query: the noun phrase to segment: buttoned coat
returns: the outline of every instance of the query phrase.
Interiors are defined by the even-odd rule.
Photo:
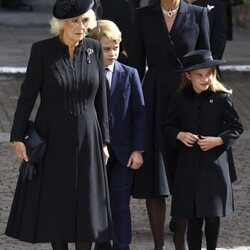
[[[131,154],[135,150],[146,151],[145,138],[145,107],[141,84],[137,70],[131,67],[122,64],[116,61],[114,66],[114,70],[112,75],[111,88],[110,93],[108,93],[108,105],[109,121],[110,141],[110,145],[117,159],[121,165],[127,166],[128,160]]]
[[[229,94],[221,92],[213,92],[209,90],[205,91],[200,94],[196,94],[190,86],[174,96],[169,107],[163,131],[164,131],[165,139],[169,142],[168,146],[177,149],[178,154],[173,191],[171,213],[172,217],[183,218],[202,217],[225,216],[233,211],[233,197],[228,162],[227,150],[235,141],[243,131],[237,112],[235,110]],[[221,137],[224,143],[207,151],[202,151],[197,143],[192,147],[188,147],[175,138],[180,131],[185,132],[190,132],[199,136],[208,136]]]
[[[109,142],[108,119],[106,96],[106,87],[102,49],[100,42],[86,37],[75,49],[74,65],[70,62],[68,46],[62,43],[58,37],[37,42],[32,47],[26,76],[21,88],[21,92],[18,102],[11,133],[11,141],[22,141],[26,125],[38,95],[40,95],[40,104],[35,119],[35,126],[40,134],[47,144],[47,148],[43,163],[37,167],[37,174],[32,180],[24,182],[19,178],[6,231],[6,235],[28,242],[40,242],[63,241],[67,242],[88,241],[108,241],[111,237],[111,218],[106,170],[103,158],[103,144]]]
[[[187,52],[197,49],[210,49],[209,38],[209,26],[207,14],[207,9],[196,6],[187,4],[185,1],[181,0],[179,9],[173,26],[170,32],[167,29],[162,11],[159,4],[142,8],[137,10],[136,15],[135,49],[133,55],[133,65],[138,71],[141,79],[143,79],[143,89],[146,111],[147,147],[147,151],[144,155],[144,164],[136,173],[133,195],[138,198],[151,198],[170,194],[169,180],[169,170],[165,158],[165,146],[162,140],[162,119],[166,111],[170,97],[177,89],[181,81],[181,74],[176,72],[181,66],[180,60]],[[145,75],[146,65],[147,61],[148,70]]]

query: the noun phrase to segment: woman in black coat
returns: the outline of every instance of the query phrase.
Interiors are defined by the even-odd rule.
[[[176,72],[181,66],[179,59],[188,52],[197,49],[209,49],[209,24],[206,9],[200,7],[187,4],[184,0],[162,0],[156,4],[138,9],[135,16],[136,27],[135,34],[135,47],[133,55],[133,66],[138,69],[141,79],[143,79],[143,91],[145,100],[146,114],[147,138],[147,149],[144,155],[144,163],[141,169],[136,173],[133,194],[135,198],[142,198],[146,199],[147,208],[155,244],[155,250],[164,249],[164,238],[165,202],[165,197],[169,195],[172,181],[171,171],[168,163],[166,163],[166,146],[162,140],[162,118],[166,112],[170,97],[177,89],[181,81],[181,74]],[[148,66],[148,70],[145,75],[146,61]]]
[[[41,101],[35,120],[35,127],[46,142],[47,146],[46,154],[36,176],[30,181],[23,181],[19,178],[6,232],[7,235],[27,242],[52,242],[53,249],[67,249],[67,242],[76,242],[76,249],[90,249],[91,241],[107,241],[111,239],[111,224],[106,172],[104,159],[106,150],[105,144],[109,142],[107,107],[106,100],[106,88],[102,49],[100,43],[94,40],[84,37],[88,29],[96,24],[94,12],[90,9],[93,5],[93,0],[79,0],[75,1],[57,0],[54,6],[51,23],[52,31],[56,36],[46,40],[37,42],[33,45],[25,79],[22,85],[11,133],[11,137],[17,156],[22,160],[28,161],[24,144],[22,142],[26,126],[36,99],[39,93]]]
[[[183,59],[183,65],[184,79],[179,92],[172,98],[164,127],[165,140],[169,142],[169,145],[176,149],[178,153],[172,199],[171,213],[172,217],[189,219],[187,236],[189,249],[194,250],[200,250],[202,239],[202,224],[205,219],[205,233],[208,250],[215,250],[219,233],[220,217],[226,216],[233,211],[233,198],[227,150],[239,137],[243,130],[239,117],[232,103],[230,96],[232,92],[223,86],[216,78],[216,66],[223,62],[220,60],[213,60],[210,51],[204,50],[199,50],[188,53]]]

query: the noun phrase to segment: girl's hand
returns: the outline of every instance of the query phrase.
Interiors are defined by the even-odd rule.
[[[134,151],[133,151],[129,158],[127,165],[127,167],[131,167],[129,168],[136,170],[140,168],[143,163],[143,159],[141,151],[136,150]]]
[[[200,147],[202,151],[207,151],[217,146],[219,146],[223,144],[224,143],[221,137],[204,136],[201,136],[197,143]]]
[[[26,148],[23,142],[13,142],[13,147],[15,152],[17,156],[20,160],[28,161],[28,157],[26,152]]]
[[[103,145],[103,149],[104,161],[106,165],[109,157],[109,155],[107,145]]]
[[[177,139],[179,140],[188,147],[193,147],[194,144],[198,141],[199,137],[196,135],[189,132],[179,132],[177,135]]]

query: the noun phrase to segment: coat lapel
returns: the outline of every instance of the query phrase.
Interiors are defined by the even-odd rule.
[[[181,33],[184,27],[185,27],[185,23],[189,23],[186,21],[189,19],[190,15],[187,10],[188,10],[188,5],[185,1],[181,0],[180,2],[180,6],[175,21],[171,30],[170,34],[173,38],[177,33]]]
[[[153,27],[160,39],[162,39],[164,43],[167,48],[166,51],[169,51],[175,59],[177,56],[175,50],[172,43],[172,40],[168,31],[167,27],[165,23],[164,17],[159,4],[158,4],[154,6],[152,19]]]
[[[110,96],[111,94],[110,101],[110,112],[111,112],[119,99],[120,95],[125,84],[124,80],[125,78],[125,73],[120,64],[121,63],[115,62],[114,71],[113,71],[111,87],[111,91]]]

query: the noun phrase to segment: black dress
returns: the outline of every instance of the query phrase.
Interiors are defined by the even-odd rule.
[[[181,81],[181,74],[176,72],[181,67],[180,60],[186,53],[195,49],[209,49],[209,24],[206,9],[200,7],[187,4],[185,1],[181,0],[179,9],[173,26],[170,32],[168,32],[162,12],[159,4],[138,9],[136,15],[135,50],[133,54],[134,67],[138,69],[141,79],[143,78],[143,91],[145,100],[146,114],[147,140],[147,151],[143,154],[144,162],[143,166],[136,172],[133,194],[134,198],[151,198],[169,195],[171,186],[170,182],[174,171],[170,169],[167,163],[170,159],[166,159],[166,143],[162,139],[162,120],[166,112],[170,97],[177,89]],[[148,70],[144,77],[145,71],[146,62],[147,60]]]
[[[6,235],[28,242],[46,242],[62,240],[67,242],[86,241],[108,241],[111,237],[111,224],[106,172],[103,157],[102,145],[109,140],[105,80],[102,50],[99,42],[86,38],[76,47],[74,64],[70,65],[68,47],[60,42],[59,37],[49,39],[35,43],[32,48],[26,76],[21,88],[21,92],[18,102],[11,134],[11,141],[18,141],[22,140],[25,128],[37,96],[40,92],[41,102],[35,120],[35,126],[47,143],[47,151],[43,164],[39,167],[37,176],[31,181],[22,182],[19,178],[6,231]]]
[[[229,94],[207,90],[200,94],[196,94],[192,87],[178,93],[174,98],[170,105],[164,128],[165,137],[171,146],[177,148],[178,152],[178,156],[172,200],[171,209],[171,216],[178,218],[207,217],[220,217],[228,215],[233,209],[233,200],[232,187],[229,167],[228,150],[243,131],[243,127],[235,110]],[[207,151],[202,151],[198,145],[194,143],[193,147],[188,147],[176,139],[177,134],[181,131],[190,132],[197,135],[210,136],[220,136],[223,140],[224,144],[213,148]]]

